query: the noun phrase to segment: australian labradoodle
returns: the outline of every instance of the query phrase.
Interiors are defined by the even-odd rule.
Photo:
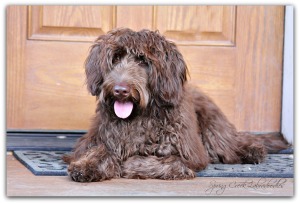
[[[90,53],[85,63],[86,81],[89,92],[98,98],[98,104],[95,117],[89,130],[77,143],[72,154],[63,158],[69,164],[68,173],[74,181],[83,182],[100,181],[120,177],[145,179],[149,178],[164,179],[190,179],[195,177],[195,172],[203,169],[210,163],[260,163],[264,158],[267,152],[286,148],[286,144],[278,137],[266,135],[260,137],[245,133],[237,132],[235,128],[210,98],[187,83],[187,67],[182,55],[178,50],[175,44],[167,40],[157,32],[146,30],[136,32],[129,29],[116,29],[99,37],[91,48]]]

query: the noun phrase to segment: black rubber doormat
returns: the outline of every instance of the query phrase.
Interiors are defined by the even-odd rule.
[[[294,178],[294,167],[293,154],[269,154],[264,162],[256,165],[252,164],[236,164],[232,165],[226,164],[210,164],[206,169],[202,171],[197,173],[197,176],[202,177],[239,177],[280,178]],[[27,150],[25,151],[14,151],[14,156],[29,169],[32,173],[36,175],[53,176],[67,176],[67,166],[61,159],[62,155],[69,152],[63,151],[33,151]]]
[[[64,151],[41,151],[27,150],[21,151],[13,151],[14,156],[25,166],[35,175],[42,176],[63,176],[67,175],[67,164],[62,161],[61,157],[68,152]]]

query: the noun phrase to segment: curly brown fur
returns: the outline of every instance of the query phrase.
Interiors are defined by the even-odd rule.
[[[196,176],[194,172],[204,169],[210,162],[217,163],[260,163],[264,158],[268,150],[274,151],[288,147],[280,140],[264,139],[256,137],[248,133],[237,132],[235,128],[209,97],[187,83],[187,67],[181,54],[173,43],[167,40],[157,32],[146,30],[135,32],[129,29],[117,29],[99,37],[91,48],[90,53],[85,63],[88,91],[99,99],[95,117],[89,131],[77,143],[72,154],[63,158],[69,164],[68,173],[73,180],[81,182],[100,181],[118,177],[147,179],[147,178],[170,179],[190,179]]]

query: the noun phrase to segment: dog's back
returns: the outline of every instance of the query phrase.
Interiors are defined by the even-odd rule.
[[[186,89],[190,91],[193,97],[193,101],[199,125],[199,132],[205,147],[211,158],[211,161],[215,163],[261,163],[267,153],[273,153],[288,148],[288,145],[280,133],[268,133],[256,135],[248,132],[238,132],[232,123],[229,122],[227,118],[222,112],[218,106],[214,103],[212,99],[207,96],[196,87],[192,85],[188,85]]]

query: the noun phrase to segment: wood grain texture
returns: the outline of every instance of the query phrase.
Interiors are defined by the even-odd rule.
[[[102,28],[102,24],[103,20],[102,21],[101,11],[106,7],[98,6],[42,6],[42,26],[51,27],[67,27],[90,28]]]
[[[84,61],[87,56],[90,44],[69,43],[65,46],[58,42],[42,42],[30,41],[27,46],[27,50],[28,55],[27,64],[28,69],[26,75],[27,86],[26,91],[27,101],[25,109],[24,123],[24,127],[28,127],[36,129],[85,129],[89,126],[90,119],[93,115],[96,104],[96,99],[88,94],[85,84]],[[50,53],[48,50],[52,50]]]
[[[235,73],[235,61],[236,51],[234,47],[222,47],[190,46],[179,46],[180,50],[184,56],[188,66],[190,75],[190,82],[196,85],[204,92],[210,96],[222,110],[229,119],[230,121],[234,121],[235,117],[234,111],[235,107],[234,91],[234,83],[236,78]]]
[[[235,42],[235,30],[236,6],[157,6],[155,9],[155,27],[163,34],[178,44],[192,46],[190,45],[228,46],[234,46]]]
[[[222,6],[201,6],[198,8],[200,15],[201,13],[201,18],[198,19],[200,20],[199,27],[199,31],[202,32],[222,32],[223,28],[223,17],[225,12],[224,11],[225,8]]]
[[[117,10],[116,15],[117,16],[116,23],[116,27],[127,27],[137,31],[144,29],[148,29],[152,30],[153,28],[153,6],[117,6]]]
[[[8,6],[6,9],[7,16],[6,21],[7,28],[6,26],[7,33],[6,38],[7,42],[6,59],[6,70],[7,76],[6,84],[7,89],[6,102],[7,105],[6,110],[7,110],[6,114],[7,127],[12,128],[18,128],[22,126],[23,121],[24,111],[23,104],[26,102],[24,97],[25,97],[24,87],[26,86],[26,81],[25,77],[26,69],[25,65],[26,55],[25,50],[26,44],[26,23],[22,20],[27,18],[26,17],[27,14],[25,6]]]
[[[113,28],[115,24],[115,6],[28,6],[28,38],[32,40],[66,41],[85,42],[93,42],[96,37],[107,32]]]
[[[237,63],[236,75],[237,79],[235,85],[236,105],[235,111],[236,119],[234,122],[238,129],[256,131],[280,131],[282,75],[282,64],[284,17],[284,6],[239,6],[237,14],[237,57],[236,55]]]
[[[294,179],[290,178],[286,179],[284,184],[281,189],[280,186],[273,188],[252,188],[236,185],[234,188],[234,184],[241,184],[252,181],[254,185],[259,182],[260,178],[218,178],[200,177],[190,180],[167,181],[154,179],[145,180],[133,179],[115,179],[103,182],[81,183],[73,182],[66,176],[35,176],[11,155],[6,156],[7,169],[6,190],[6,195],[10,197],[13,196],[257,196],[294,196]],[[227,185],[227,187],[223,192],[216,188],[214,189],[210,189],[212,184]],[[230,183],[233,187],[229,187]]]

